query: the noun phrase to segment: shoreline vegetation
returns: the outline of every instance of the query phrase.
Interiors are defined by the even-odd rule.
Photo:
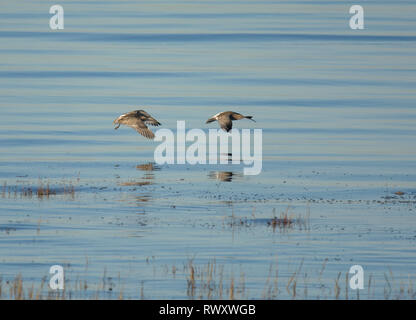
[[[196,264],[194,258],[190,258],[179,267],[175,265],[166,265],[162,267],[163,272],[180,282],[185,300],[209,300],[213,299],[224,300],[245,300],[254,299],[271,300],[278,299],[361,300],[382,299],[386,300],[405,299],[411,300],[416,299],[416,293],[414,289],[414,280],[409,275],[407,283],[396,281],[391,269],[383,274],[382,286],[378,284],[381,279],[370,274],[366,279],[364,289],[360,290],[354,290],[349,287],[350,276],[348,272],[339,274],[328,283],[323,282],[323,276],[329,259],[324,260],[320,269],[314,275],[303,269],[303,260],[290,274],[287,280],[280,276],[280,271],[276,263],[270,263],[268,273],[261,296],[254,297],[250,293],[250,287],[242,269],[238,275],[227,272],[225,264],[217,264],[215,257],[202,264]],[[149,280],[138,282],[137,292],[133,297],[124,292],[120,272],[117,278],[108,277],[105,269],[100,283],[89,283],[78,276],[72,281],[66,278],[64,290],[51,290],[48,283],[49,279],[46,275],[39,280],[29,279],[24,279],[20,273],[13,278],[7,280],[0,276],[0,300],[52,300],[91,299],[96,300],[131,299],[135,300],[152,299],[151,294],[147,292],[144,284],[150,282]],[[310,288],[314,293],[310,295]]]

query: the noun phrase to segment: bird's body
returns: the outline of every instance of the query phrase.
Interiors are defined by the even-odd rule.
[[[229,132],[232,128],[232,122],[233,120],[237,120],[244,119],[244,118],[249,119],[255,122],[256,121],[252,119],[252,116],[245,116],[235,112],[231,111],[224,111],[226,112],[221,112],[215,115],[207,120],[206,123],[209,123],[214,121],[218,121],[220,125],[221,128],[227,132]]]
[[[129,126],[136,130],[140,134],[149,139],[154,139],[154,133],[146,126],[149,125],[157,126],[161,125],[157,120],[152,117],[146,112],[143,110],[135,110],[122,115],[115,119],[113,123],[118,125],[114,129],[118,129],[122,123],[123,124]]]

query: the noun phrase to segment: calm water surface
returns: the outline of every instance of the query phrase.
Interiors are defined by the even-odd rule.
[[[49,25],[51,1],[5,2],[0,11],[0,184],[0,275],[6,282],[21,273],[25,284],[38,286],[53,264],[64,265],[68,289],[81,298],[94,296],[98,289],[101,298],[117,298],[121,290],[125,298],[175,299],[207,297],[229,298],[231,281],[235,282],[237,298],[293,298],[293,274],[297,272],[296,298],[335,298],[337,278],[341,291],[339,298],[345,298],[345,276],[351,266],[358,263],[365,269],[365,290],[360,291],[360,298],[415,298],[406,291],[416,280],[416,154],[415,135],[416,35],[415,4],[410,1],[379,1],[364,6],[366,30],[349,30],[348,1],[184,1],[64,1],[65,31],[50,31]],[[125,126],[113,131],[113,118],[140,106],[159,120],[165,128],[176,129],[176,120],[185,120],[187,128],[213,128],[204,121],[217,112],[231,110],[254,116],[257,122],[239,121],[235,128],[263,128],[263,170],[259,176],[243,176],[243,165],[154,165],[153,154],[157,142],[149,141]],[[215,265],[214,290],[203,289],[209,264]],[[58,194],[38,198],[37,188],[48,185]],[[196,269],[197,280],[193,293],[188,287],[191,265]],[[286,211],[291,223],[272,223]],[[76,290],[78,281],[88,282],[88,289]],[[356,298],[356,292],[349,291],[349,298]],[[220,281],[225,289],[220,296]]]

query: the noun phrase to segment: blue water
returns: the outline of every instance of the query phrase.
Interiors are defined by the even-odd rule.
[[[340,272],[341,298],[345,298],[345,276],[351,265],[360,264],[365,270],[365,289],[359,291],[359,298],[415,298],[406,291],[415,280],[416,260],[416,161],[415,134],[416,35],[415,4],[411,1],[365,3],[365,30],[350,30],[348,1],[198,1],[68,1],[61,3],[65,11],[65,30],[49,30],[49,1],[4,2],[0,14],[0,188],[0,275],[4,281],[21,274],[25,285],[38,287],[52,264],[64,265],[67,289],[80,298],[92,298],[98,290],[101,298],[117,298],[121,290],[124,298],[172,299],[208,297],[202,281],[198,282],[193,296],[187,291],[191,261],[198,271],[214,260],[223,280],[224,290],[222,297],[214,289],[211,298],[228,298],[231,279],[237,283],[236,298],[293,298],[293,291],[285,289],[295,271],[302,265],[297,277],[297,298],[336,298],[334,284]],[[114,131],[112,121],[122,113],[143,108],[162,123],[162,127],[176,130],[176,120],[186,120],[186,128],[214,129],[217,123],[205,124],[206,119],[221,111],[230,110],[253,116],[256,121],[235,121],[235,128],[263,129],[263,170],[258,176],[243,176],[243,165],[154,165],[153,152],[158,143],[148,140],[126,127]],[[59,191],[72,185],[75,191],[43,197],[26,193],[48,183]],[[288,210],[294,224],[274,228],[269,222]],[[271,266],[279,270],[277,295],[269,292]],[[77,281],[89,282],[86,291],[75,290]],[[348,298],[357,298],[356,291],[350,289]]]

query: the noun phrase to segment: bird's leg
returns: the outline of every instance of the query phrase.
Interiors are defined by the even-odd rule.
[[[120,126],[120,124],[119,124],[113,129],[117,130]]]

